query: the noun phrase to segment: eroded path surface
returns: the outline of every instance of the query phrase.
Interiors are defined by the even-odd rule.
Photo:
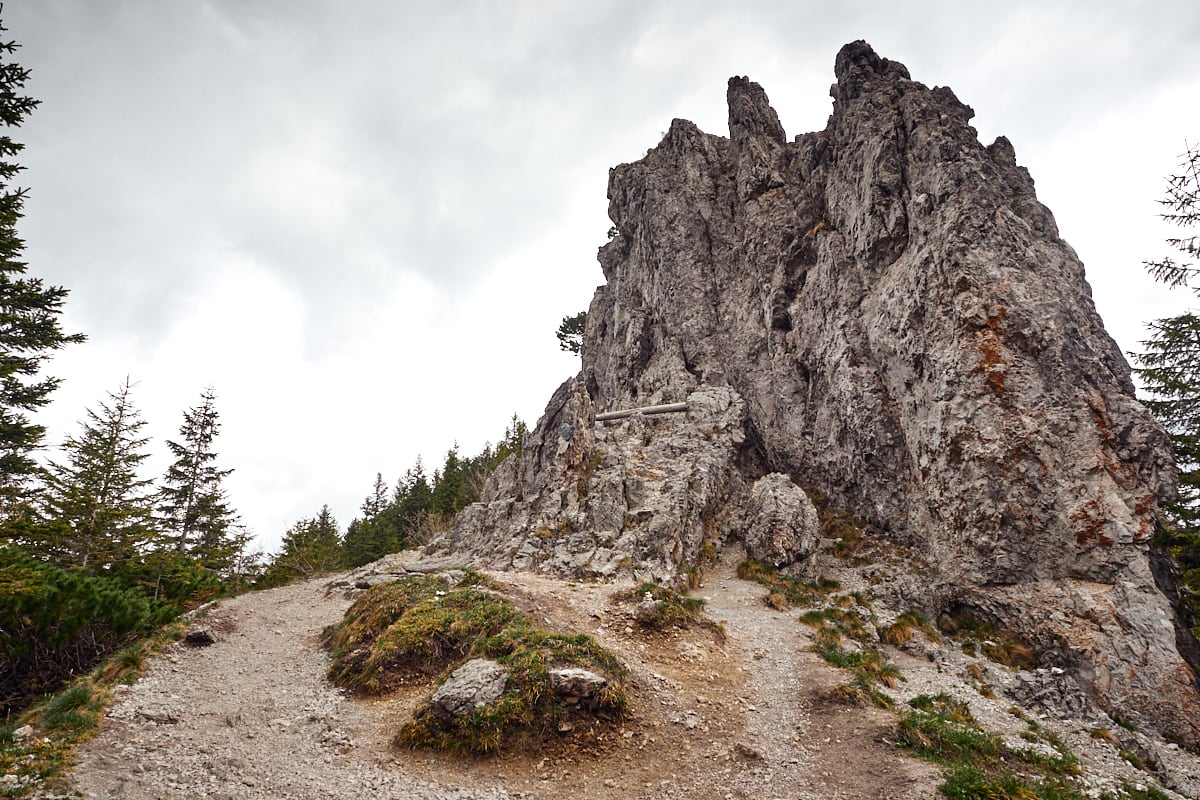
[[[221,603],[207,618],[220,640],[206,649],[174,645],[150,665],[142,679],[119,696],[98,736],[82,749],[80,762],[74,773],[76,787],[88,798],[314,798],[410,798],[459,800],[509,797],[502,789],[458,789],[449,785],[428,784],[375,762],[388,754],[363,752],[355,745],[372,739],[376,722],[369,711],[344,697],[324,680],[327,660],[316,638],[323,627],[340,619],[349,602],[339,596],[325,597],[324,579],[242,596]]]
[[[395,751],[388,743],[397,723],[426,690],[374,701],[352,700],[323,680],[328,661],[316,638],[323,627],[340,619],[350,600],[338,593],[326,595],[327,578],[226,600],[208,615],[219,641],[206,649],[174,645],[152,662],[140,682],[121,692],[99,734],[82,749],[74,784],[87,798],[410,798],[415,799],[526,798],[577,800],[590,797],[791,800],[884,798],[907,800],[936,797],[937,771],[903,756],[886,742],[891,717],[873,709],[849,708],[828,700],[828,691],[846,678],[810,652],[811,637],[792,612],[776,612],[763,605],[764,589],[734,576],[735,553],[710,570],[698,595],[707,598],[710,617],[724,622],[728,637],[723,643],[706,630],[647,635],[610,596],[619,587],[570,584],[538,576],[502,573],[494,576],[519,602],[550,625],[591,633],[630,666],[632,712],[627,723],[598,742],[565,745],[546,752],[470,761],[434,754]]]
[[[881,798],[908,800],[937,797],[937,772],[900,754],[885,739],[894,726],[892,715],[870,708],[848,707],[829,698],[831,688],[845,681],[847,676],[824,663],[811,649],[813,639],[807,628],[797,622],[797,611],[773,611],[762,602],[766,589],[735,577],[736,553],[726,554],[698,594],[708,600],[709,615],[725,624],[729,637],[728,645],[745,671],[744,702],[749,712],[742,745],[761,757],[761,766],[729,775],[735,797],[836,799]]]

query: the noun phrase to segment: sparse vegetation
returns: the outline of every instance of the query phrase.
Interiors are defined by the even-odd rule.
[[[94,734],[99,720],[111,697],[110,690],[115,684],[132,682],[140,673],[146,658],[182,635],[183,625],[175,621],[144,639],[117,652],[88,675],[80,678],[56,694],[45,697],[0,728],[0,775],[16,775],[16,782],[0,786],[0,796],[17,798],[31,796],[40,788],[58,788],[57,782],[71,762],[74,747]],[[15,730],[30,725],[35,733],[22,738],[15,736]]]
[[[495,635],[478,640],[471,652],[471,657],[491,658],[510,670],[509,686],[499,699],[461,718],[451,718],[425,703],[399,730],[394,741],[401,746],[432,749],[461,754],[488,754],[522,745],[540,745],[582,725],[584,736],[594,736],[601,725],[619,720],[624,714],[627,703],[622,683],[624,670],[612,655],[587,635],[553,633],[533,627],[530,619],[521,614]],[[608,676],[611,683],[587,704],[570,705],[559,702],[549,684],[549,669],[566,665],[579,666]]]
[[[942,633],[958,641],[963,652],[972,656],[980,654],[1000,664],[1017,669],[1028,669],[1036,665],[1037,659],[1034,649],[1013,632],[999,628],[985,621],[977,619],[961,611],[942,615],[937,624]]]
[[[880,639],[891,646],[902,647],[910,641],[918,631],[922,632],[931,640],[937,642],[940,638],[931,623],[921,614],[912,610],[907,610],[900,614],[892,624],[880,629]]]
[[[704,616],[705,600],[698,598],[689,597],[673,589],[652,582],[644,582],[633,589],[617,594],[614,599],[623,602],[636,602],[641,603],[636,618],[641,627],[659,630],[673,627],[685,629],[699,627],[712,631],[722,641],[725,637],[724,627]]]
[[[981,730],[965,703],[945,694],[921,695],[909,702],[915,710],[902,714],[898,728],[899,742],[919,757],[945,766],[944,782],[939,789],[948,797],[969,800],[984,798],[1004,800],[1083,800],[1090,797],[1076,779],[1081,774],[1078,761],[1061,740],[1015,709],[1014,714],[1027,721],[1028,728],[1021,736],[1028,741],[1048,745],[1056,754],[1048,755],[1044,748],[1016,749],[1005,744],[998,735]],[[1101,794],[1102,800],[1159,800],[1167,796],[1156,788],[1124,784],[1114,793]]]
[[[812,582],[805,582],[779,573],[776,569],[765,563],[754,560],[747,560],[738,565],[737,574],[739,578],[756,582],[768,588],[770,592],[765,600],[766,604],[777,610],[782,610],[788,607],[812,605],[824,601],[828,595],[840,589],[840,585],[836,581],[822,579]]]

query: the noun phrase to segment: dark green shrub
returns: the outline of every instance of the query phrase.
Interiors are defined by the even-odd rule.
[[[29,557],[14,547],[0,548],[0,701],[5,715],[20,709],[40,695],[54,691],[74,675],[89,672],[100,660],[171,618],[174,611],[154,603],[138,588],[126,588],[114,579],[93,577],[77,572],[63,570]]]

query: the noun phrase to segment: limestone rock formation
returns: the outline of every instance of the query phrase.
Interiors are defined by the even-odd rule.
[[[1200,697],[1176,639],[1187,635],[1153,576],[1149,551],[1159,503],[1173,490],[1174,470],[1165,434],[1135,399],[1128,366],[1095,311],[1081,265],[1004,137],[985,147],[969,124],[973,112],[949,90],[915,83],[905,68],[856,41],[837,54],[832,115],[825,130],[788,139],[762,88],[742,77],[728,82],[729,138],[708,134],[680,119],[643,159],[610,171],[609,212],[617,232],[598,254],[606,280],[588,310],[581,373],[559,387],[519,458],[509,460],[434,549],[469,555],[485,565],[601,577],[619,572],[669,579],[733,536],[773,563],[818,559],[811,503],[827,518],[853,519],[871,535],[910,549],[928,565],[909,601],[929,613],[965,608],[1015,632],[1079,678],[1093,701],[1118,714],[1200,741]],[[686,401],[686,412],[597,421],[600,412]]]

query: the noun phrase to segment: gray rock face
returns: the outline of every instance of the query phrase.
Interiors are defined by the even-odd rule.
[[[974,113],[946,87],[930,89],[859,41],[836,56],[833,112],[825,130],[788,139],[762,88],[742,77],[729,80],[729,138],[708,134],[678,119],[642,160],[611,169],[608,200],[616,234],[598,253],[607,283],[597,290],[587,317],[581,373],[558,389],[521,455],[498,469],[479,504],[468,508],[434,549],[469,554],[482,564],[596,577],[625,572],[666,579],[732,535],[775,563],[812,557],[814,539],[809,500],[860,520],[876,534],[915,550],[939,573],[921,580],[927,613],[952,604],[978,611],[1071,666],[1095,703],[1200,741],[1200,708],[1194,675],[1178,654],[1172,609],[1151,575],[1148,551],[1160,501],[1172,491],[1174,470],[1166,435],[1135,399],[1128,366],[1096,314],[1082,268],[1004,137],[984,147],[968,123]],[[596,422],[598,413],[686,400],[687,412]]]
[[[485,659],[471,659],[453,671],[450,676],[433,694],[431,700],[432,705],[450,716],[463,717],[499,698],[506,688],[509,676],[508,670],[496,662]]]
[[[772,473],[757,480],[750,489],[743,514],[744,526],[741,537],[750,558],[781,567],[802,560],[815,552],[820,542],[820,525],[816,508],[806,493],[785,474]]]

